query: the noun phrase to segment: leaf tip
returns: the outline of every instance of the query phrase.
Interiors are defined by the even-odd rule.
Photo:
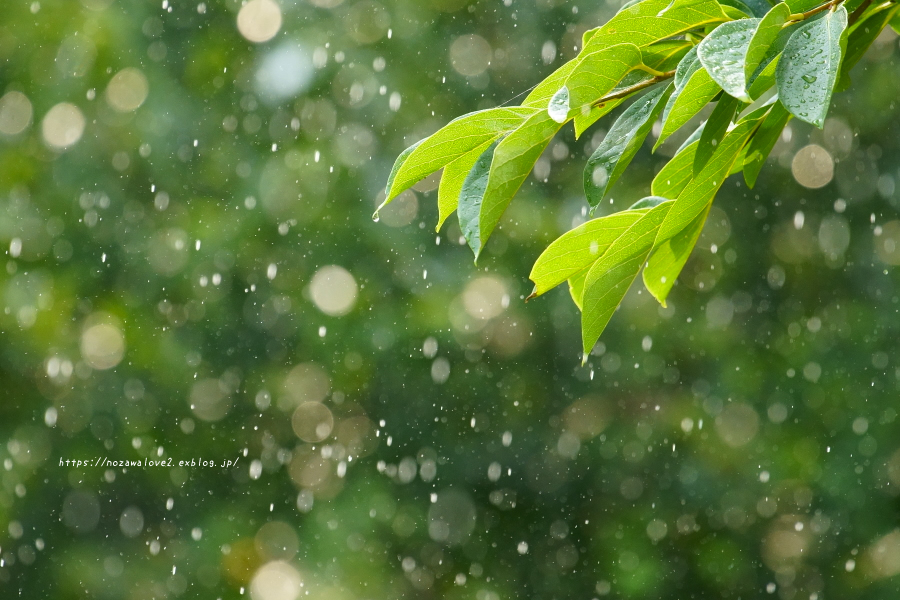
[[[524,300],[526,302],[538,296],[538,289],[536,285],[532,291]]]

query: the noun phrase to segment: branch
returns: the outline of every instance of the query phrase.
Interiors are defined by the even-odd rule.
[[[667,72],[663,72],[649,79],[605,96],[594,102],[591,107],[601,108],[607,103],[611,101],[627,97],[633,93],[641,90],[672,77],[675,75],[675,69]]]
[[[809,18],[826,10],[836,7],[845,0],[831,0],[828,2],[803,13],[791,14],[784,25],[801,21]]]

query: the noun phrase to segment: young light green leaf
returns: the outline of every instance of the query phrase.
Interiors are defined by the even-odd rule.
[[[698,58],[710,77],[728,94],[746,102],[750,101],[746,88],[745,59],[751,40],[761,19],[750,18],[724,23],[711,32],[697,47]]]
[[[550,100],[565,82],[579,61],[578,56],[558,68],[536,86],[526,97],[521,106],[532,108],[545,108]]]
[[[789,7],[783,2],[778,4],[767,13],[760,21],[748,45],[744,61],[744,72],[745,82],[751,82],[757,70],[764,60],[768,52],[778,38],[791,12]]]
[[[723,95],[716,104],[709,118],[705,123],[699,139],[699,143],[694,160],[693,171],[696,175],[702,170],[724,137],[736,113],[741,101],[729,95]]]
[[[672,0],[644,0],[624,7],[605,25],[585,33],[583,37],[583,48],[585,48],[599,36],[604,38],[600,47],[621,43],[630,43],[641,46],[678,35],[699,27],[724,22],[729,20],[716,0],[706,0],[671,8],[660,17],[659,13],[668,7]]]
[[[706,69],[701,67],[692,74],[684,85],[680,93],[676,90],[669,99],[661,133],[655,147],[659,147],[667,138],[685,124],[709,103],[721,88],[710,76]]]
[[[768,156],[772,150],[791,115],[780,102],[775,102],[749,143],[747,149],[747,153],[743,163],[744,180],[750,188],[754,187],[757,178]]]
[[[603,140],[587,162],[583,177],[586,196],[591,208],[597,208],[607,191],[619,177],[633,158],[651,130],[653,123],[662,109],[672,89],[672,84],[653,89],[628,107],[619,117],[611,127]]]
[[[500,141],[493,141],[478,157],[464,180],[458,199],[458,215],[460,228],[468,244],[477,257],[482,247],[479,225],[479,219],[493,159]]]
[[[489,140],[448,164],[444,169],[440,182],[438,192],[438,202],[439,216],[436,231],[440,230],[444,222],[457,208],[465,180],[474,167],[477,160],[494,141]]]
[[[651,193],[655,195],[670,198],[677,198],[693,177],[693,166],[696,153],[699,143],[699,135],[698,138],[678,151],[675,155],[654,178],[651,185]]]
[[[605,253],[609,246],[613,242],[647,212],[646,210],[628,210],[588,221],[564,234],[558,238],[543,251],[535,263],[529,276],[536,286],[531,296],[539,296],[579,273],[584,272]]]
[[[832,11],[827,11],[820,17],[798,26],[788,41],[776,71],[776,82],[780,100],[789,111],[799,119],[821,128],[829,107],[832,93],[839,71],[842,52],[840,39],[848,21],[846,9],[841,6]]]
[[[657,71],[665,72],[677,67],[681,60],[694,46],[686,40],[674,39],[670,39],[654,43],[648,46],[641,47],[642,59],[643,64]],[[644,77],[648,77],[651,75],[644,73],[640,73]],[[639,81],[632,81],[627,84],[632,85]]]
[[[707,218],[711,203],[690,225],[673,237],[664,242],[653,251],[642,274],[645,286],[663,307],[667,306],[666,302],[668,295],[689,257],[699,237]]]
[[[642,61],[644,65],[660,72],[667,72],[675,68],[679,62],[693,46],[685,40],[665,40],[641,48]],[[576,139],[580,138],[584,131],[623,102],[627,97],[619,98],[593,106],[588,114],[579,114],[574,117],[575,135]],[[619,93],[639,84],[646,83],[654,77],[651,73],[641,70],[632,70],[612,89],[611,94]]]
[[[400,165],[391,183],[384,206],[400,193],[418,181],[482,144],[516,128],[529,116],[535,114],[536,109],[519,107],[506,107],[489,109],[468,114],[451,122],[429,137],[419,143]]]
[[[709,204],[729,174],[744,145],[759,124],[760,118],[741,120],[726,136],[702,171],[693,178],[679,195],[659,230],[656,244],[660,245],[665,241],[675,236],[692,222]]]
[[[645,214],[617,239],[610,246],[600,259],[596,261],[587,274],[583,290],[582,334],[585,359],[598,339],[646,260],[654,244],[658,229],[674,203],[667,201],[650,210]]]
[[[582,52],[580,61],[560,88],[549,100],[547,110],[552,119],[558,123],[563,123],[575,115],[589,113],[593,104],[611,91],[628,73],[641,64],[642,56],[638,47],[632,44],[619,44],[599,49],[594,47],[595,37]]]
[[[385,194],[388,194],[400,168],[406,161],[410,155],[424,140],[420,140],[407,148],[398,156],[393,165],[385,187]]]
[[[479,211],[477,236],[479,243],[471,246],[477,259],[481,250],[495,228],[512,198],[533,168],[535,163],[560,127],[545,111],[540,111],[530,117],[518,128],[500,141],[494,153],[487,184]]]
[[[582,302],[585,282],[588,271],[587,269],[568,280],[569,290],[571,298],[579,310],[583,310],[583,304]]]

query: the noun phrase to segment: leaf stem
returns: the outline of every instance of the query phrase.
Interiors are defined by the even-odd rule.
[[[845,0],[830,0],[829,2],[802,13],[798,13],[790,15],[785,23],[786,24],[802,21],[807,19],[826,10],[835,8]]]
[[[615,92],[609,94],[601,98],[593,103],[592,107],[601,107],[611,101],[627,97],[633,93],[641,90],[672,77],[675,75],[675,69],[667,72],[662,72],[649,79]]]
[[[648,66],[643,64],[635,66],[635,69],[644,71],[654,76],[658,77],[664,75],[664,72],[659,71]]]

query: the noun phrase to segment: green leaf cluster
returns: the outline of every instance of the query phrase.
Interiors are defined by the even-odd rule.
[[[583,175],[585,193],[592,215],[657,125],[654,150],[713,104],[707,119],[696,128],[651,183],[652,194],[624,211],[590,220],[554,240],[537,259],[530,275],[536,297],[565,282],[582,315],[583,352],[586,358],[639,273],[646,288],[663,306],[700,235],[713,199],[729,175],[740,172],[751,188],[790,117],[823,128],[834,90],[849,83],[849,71],[885,26],[897,26],[899,4],[833,0],[822,4],[806,1],[770,4],[764,0],[643,0],[626,4],[609,22],[584,34],[582,51],[536,86],[520,106],[491,108],[460,117],[400,154],[386,185],[386,204],[423,177],[443,168],[438,195],[439,227],[455,210],[465,239],[477,259],[520,186],[559,129],[572,121],[577,136],[623,103],[630,103],[608,127],[608,133],[588,160]]]

